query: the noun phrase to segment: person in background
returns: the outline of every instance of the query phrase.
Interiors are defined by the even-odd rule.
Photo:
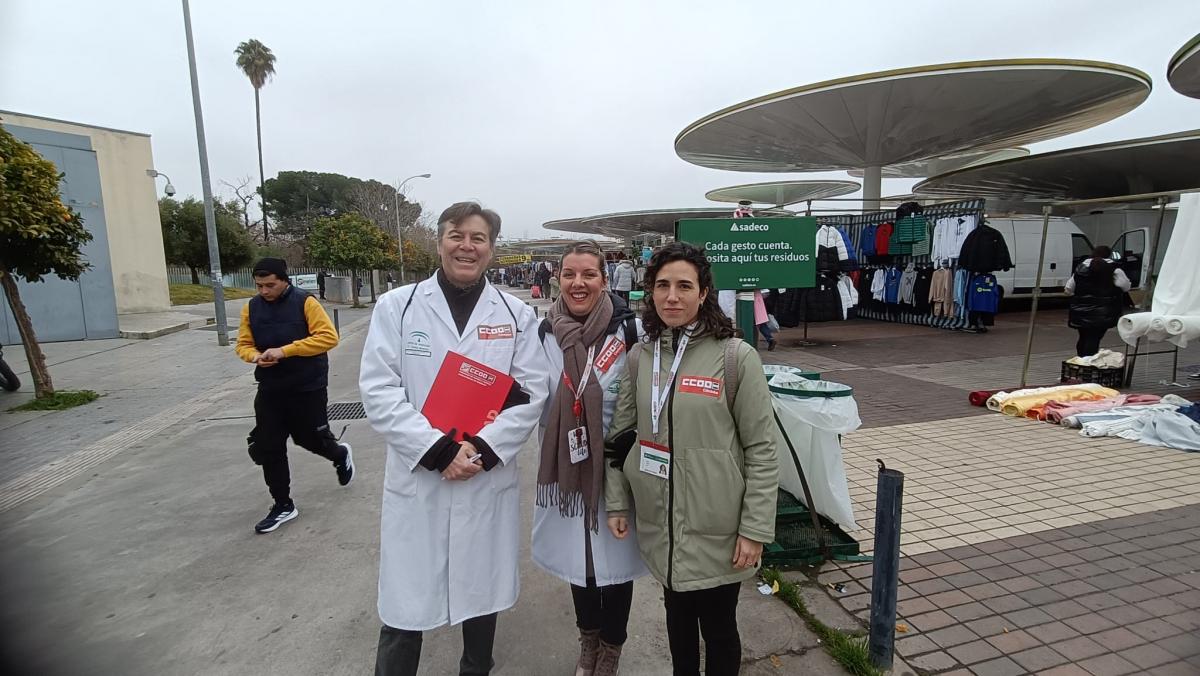
[[[768,351],[773,351],[776,347],[777,343],[774,337],[776,332],[769,324],[770,320],[762,290],[755,290],[754,295],[754,312],[756,328],[767,342]]]
[[[627,352],[639,341],[636,319],[619,297],[607,291],[603,254],[595,242],[579,242],[569,245],[558,266],[564,295],[550,308],[542,327],[550,374],[537,483],[531,556],[537,565],[570,585],[581,646],[575,673],[579,676],[615,676],[625,641],[635,579],[648,573],[638,554],[636,537],[614,538],[607,527],[603,502],[604,460],[604,435],[616,404]]]
[[[461,622],[463,643],[459,675],[490,674],[498,611],[513,607],[518,597],[520,520],[517,455],[537,425],[546,395],[547,369],[534,309],[484,280],[502,224],[499,215],[473,202],[459,202],[444,210],[438,220],[438,253],[442,264],[434,277],[381,296],[375,308],[362,355],[359,380],[362,402],[372,428],[384,438],[386,459],[381,520],[378,612],[382,622],[375,668],[376,676],[415,676],[418,672],[424,630]],[[514,382],[500,411],[474,435],[434,428],[422,411],[444,360],[453,352],[513,377]]]
[[[1068,325],[1078,331],[1077,356],[1084,357],[1095,355],[1107,330],[1116,326],[1121,316],[1123,295],[1131,289],[1131,283],[1124,271],[1113,262],[1111,249],[1104,245],[1095,247],[1090,258],[1081,262],[1065,285],[1065,292],[1071,296]]]
[[[633,265],[625,256],[623,252],[617,252],[617,262],[614,267],[611,279],[611,289],[628,305],[629,299],[629,293],[633,288],[635,280],[635,270]]]
[[[773,542],[778,484],[778,461],[774,441],[771,397],[757,352],[735,336],[733,325],[718,306],[710,265],[700,247],[675,241],[655,252],[647,269],[647,298],[642,320],[649,344],[631,354],[606,443],[613,455],[604,486],[609,528],[615,538],[626,538],[636,526],[639,550],[652,575],[663,585],[668,639],[675,675],[697,676],[700,672],[700,634],[706,646],[706,673],[710,676],[737,675],[742,659],[736,612],[741,582],[756,576],[765,543]]]
[[[549,297],[551,301],[556,301],[560,295],[561,289],[561,282],[559,274],[560,270],[553,270],[548,283],[550,293]]]
[[[331,432],[327,416],[328,352],[339,344],[338,335],[322,305],[308,293],[291,285],[285,260],[265,257],[254,265],[253,274],[258,294],[243,306],[235,349],[240,359],[254,364],[258,390],[254,400],[255,425],[248,437],[248,452],[252,460],[262,467],[264,479],[274,502],[266,517],[256,524],[254,531],[260,534],[272,532],[282,524],[297,517],[298,511],[290,495],[290,472],[287,454],[288,436],[296,444],[332,462],[340,485],[347,486],[355,476],[352,451],[349,444],[339,442]]]
[[[322,268],[317,275],[317,280],[319,295],[319,299],[324,300],[325,298],[325,285],[326,273]]]

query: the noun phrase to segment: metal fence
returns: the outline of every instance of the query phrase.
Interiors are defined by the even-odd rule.
[[[224,287],[252,290],[256,289],[251,268],[247,267],[222,271]],[[174,265],[167,265],[169,283],[191,284],[192,280],[191,271],[186,266]],[[350,276],[350,271],[311,267],[288,267],[288,275],[311,274],[316,274],[324,269],[327,276]],[[207,270],[199,270],[199,283],[208,285],[209,281]],[[410,271],[406,276],[409,281],[417,281],[426,277],[426,275],[419,275]],[[369,277],[367,271],[360,271],[359,275],[364,285],[368,284]],[[398,279],[398,272],[392,271],[393,276]],[[379,271],[381,278],[387,271]]]

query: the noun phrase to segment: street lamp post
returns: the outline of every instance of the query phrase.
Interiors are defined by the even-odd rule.
[[[399,183],[394,195],[395,201],[394,207],[398,241],[400,268],[400,284],[403,285],[405,281],[403,242],[400,223],[399,200],[404,187],[408,181],[417,178],[431,178],[430,172],[409,177]]]
[[[188,0],[182,0],[186,41],[199,157],[210,266],[210,275],[214,296],[214,304],[218,344],[225,347],[229,344],[217,232],[209,172],[206,141],[204,130],[189,4]]]

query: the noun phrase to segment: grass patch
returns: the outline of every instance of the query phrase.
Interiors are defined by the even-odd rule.
[[[59,390],[48,396],[30,401],[22,405],[8,409],[11,412],[64,410],[84,405],[96,400],[100,396],[97,392],[90,390]]]
[[[778,596],[798,614],[823,643],[830,655],[850,673],[856,676],[882,676],[883,672],[872,664],[869,656],[866,637],[846,633],[828,626],[815,617],[807,608],[799,592],[799,585],[785,579],[777,569],[767,568],[761,573],[767,584],[778,583],[779,589]]]
[[[210,285],[194,284],[170,283],[169,288],[171,305],[189,305],[213,302],[213,291]],[[224,287],[225,300],[249,298],[256,294],[252,291],[237,288]]]

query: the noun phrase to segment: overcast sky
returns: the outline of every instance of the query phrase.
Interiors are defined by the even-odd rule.
[[[435,213],[456,200],[475,198],[502,213],[506,236],[546,236],[546,220],[633,209],[705,206],[704,192],[717,187],[789,176],[718,171],[689,165],[674,154],[673,139],[686,125],[722,107],[768,93],[826,79],[888,69],[975,59],[1054,57],[1108,61],[1141,69],[1154,79],[1154,92],[1140,108],[1105,125],[1032,147],[1037,152],[1200,127],[1200,103],[1171,91],[1164,74],[1168,60],[1200,27],[1200,3],[1195,0],[1003,0],[992,2],[623,1],[392,2],[280,0],[193,0],[192,10],[213,188],[231,195],[218,181],[257,175],[252,87],[235,65],[234,49],[242,40],[258,38],[277,55],[277,76],[262,91],[265,166],[268,177],[282,170],[329,171],[387,182],[429,171],[434,178],[409,183],[409,196]],[[0,0],[0,109],[150,133],[157,168],[171,176],[181,196],[201,193],[180,2],[165,0]],[[884,195],[906,192],[913,181],[887,180]],[[838,172],[795,176],[847,178]]]

